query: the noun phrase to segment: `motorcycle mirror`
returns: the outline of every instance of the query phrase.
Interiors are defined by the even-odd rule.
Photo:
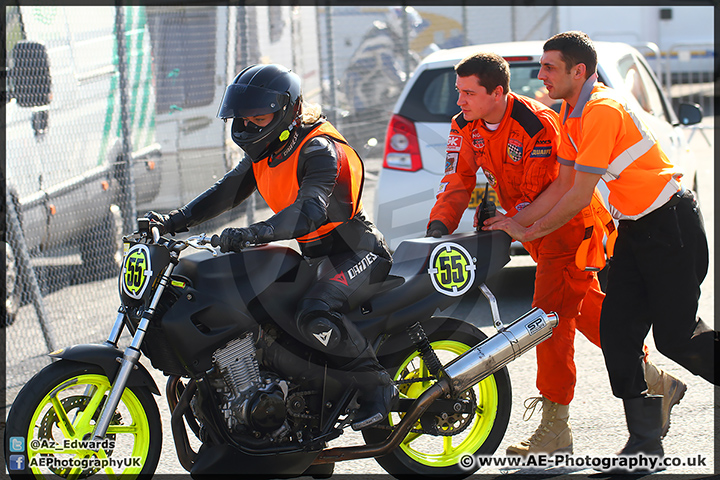
[[[137,218],[138,227],[138,231],[141,233],[149,233],[150,221],[150,219],[143,217],[139,218]]]

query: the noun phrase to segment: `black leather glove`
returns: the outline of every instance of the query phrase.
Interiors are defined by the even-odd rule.
[[[145,214],[145,218],[150,219],[150,227],[158,227],[161,236],[169,232],[173,237],[176,233],[189,231],[188,230],[183,214],[177,210],[173,210],[168,214],[164,214],[151,211]]]
[[[428,237],[440,238],[440,237],[449,233],[447,228],[441,221],[437,220],[433,220],[429,225],[425,236]]]
[[[257,243],[257,236],[250,228],[225,228],[220,236],[220,242],[219,244],[221,252],[237,252],[250,245]]]
[[[161,236],[167,233],[175,234],[169,215],[164,214],[151,211],[145,214],[145,218],[148,218],[150,221],[150,227],[157,227]]]

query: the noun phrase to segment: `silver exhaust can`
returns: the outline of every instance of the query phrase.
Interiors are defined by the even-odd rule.
[[[461,392],[481,381],[551,336],[553,328],[558,325],[558,316],[553,312],[547,314],[538,308],[534,308],[507,326],[501,329],[498,333],[475,346],[445,366],[444,371],[449,378],[453,392]]]

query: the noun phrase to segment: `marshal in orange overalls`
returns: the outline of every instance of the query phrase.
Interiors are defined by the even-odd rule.
[[[553,110],[536,101],[510,92],[504,117],[496,130],[490,131],[482,120],[467,122],[461,114],[453,118],[446,158],[445,176],[442,180],[436,202],[430,214],[430,221],[439,220],[453,233],[476,185],[476,171],[481,167],[507,215],[513,216],[529,204],[558,176],[556,156],[559,140],[559,118]],[[544,237],[522,244],[538,264],[532,305],[547,312],[554,311],[559,315],[560,320],[551,337],[537,346],[537,387],[542,395],[553,402],[568,405],[573,398],[576,379],[574,356],[574,339],[577,328],[593,343],[599,347],[599,317],[604,296],[595,272],[605,265],[603,242],[604,227],[615,229],[611,218],[596,191],[593,202],[564,226]]]

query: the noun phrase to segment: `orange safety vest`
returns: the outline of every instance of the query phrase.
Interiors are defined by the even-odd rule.
[[[558,153],[558,160],[567,165],[572,164],[577,170],[601,175],[609,190],[609,208],[614,218],[636,220],[665,204],[673,194],[681,189],[680,178],[682,174],[669,160],[657,142],[653,134],[618,94],[601,83],[594,83],[597,77],[593,76],[588,79],[579,99],[572,112],[568,114],[567,102],[563,102],[560,114],[562,119],[561,144]]]
[[[359,156],[340,133],[328,122],[322,122],[304,137],[288,159],[275,166],[269,166],[270,157],[253,164],[253,170],[259,192],[270,208],[276,213],[286,208],[295,202],[300,186],[298,180],[298,165],[302,148],[306,142],[317,136],[327,136],[336,141],[338,157],[338,168],[337,183],[346,182],[350,187],[352,210],[351,215],[346,219],[335,221],[328,220],[316,230],[296,239],[300,243],[309,243],[320,239],[328,235],[338,226],[354,217],[362,208],[361,195],[364,176],[364,166]]]

